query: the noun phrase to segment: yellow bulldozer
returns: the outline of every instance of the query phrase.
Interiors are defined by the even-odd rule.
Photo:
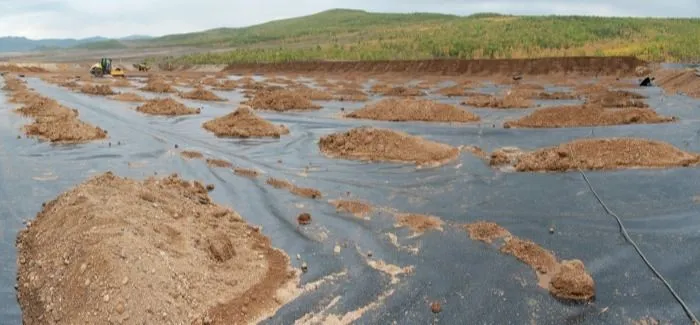
[[[114,77],[126,77],[124,71],[121,67],[112,67],[112,58],[102,58],[99,62],[93,65],[90,69],[90,74],[96,77],[102,77],[108,75]]]

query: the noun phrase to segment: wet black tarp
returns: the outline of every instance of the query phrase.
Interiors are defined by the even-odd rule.
[[[381,294],[393,292],[375,308],[370,308],[355,322],[359,324],[623,324],[648,316],[678,324],[688,323],[687,317],[660,281],[655,278],[629,244],[620,235],[615,220],[606,215],[578,173],[506,173],[489,168],[483,161],[465,152],[455,162],[439,168],[418,170],[412,165],[373,163],[328,159],[321,155],[316,141],[323,135],[361,125],[388,127],[454,145],[477,145],[489,151],[507,145],[529,150],[585,137],[633,136],[665,141],[688,151],[700,152],[700,101],[681,96],[666,96],[656,87],[635,90],[651,97],[648,102],[662,114],[679,116],[680,122],[660,125],[636,125],[596,128],[522,130],[501,128],[502,121],[526,114],[531,110],[473,109],[484,120],[477,125],[369,122],[337,118],[343,106],[347,112],[364,105],[323,101],[324,109],[309,113],[263,114],[267,119],[289,126],[292,135],[273,140],[219,139],[201,128],[202,122],[231,112],[243,98],[237,92],[216,92],[232,101],[227,103],[184,102],[194,107],[205,107],[201,115],[170,118],[145,116],[131,109],[137,105],[72,92],[29,78],[29,86],[80,112],[80,118],[109,131],[110,140],[78,145],[56,145],[16,136],[27,120],[18,116],[0,93],[0,324],[21,324],[21,314],[15,295],[16,263],[15,239],[25,220],[32,219],[44,203],[89,177],[110,170],[119,175],[137,178],[174,173],[216,185],[211,197],[218,203],[233,207],[250,223],[260,225],[273,244],[289,254],[295,267],[301,266],[297,254],[310,266],[301,279],[305,284],[344,270],[346,274],[283,307],[267,324],[290,324],[311,312],[320,312],[337,297],[341,298],[324,313],[342,315],[374,303]],[[700,250],[700,215],[694,197],[700,194],[700,168],[679,168],[663,170],[634,170],[588,173],[591,181],[607,204],[622,217],[634,239],[695,312],[700,312]],[[591,304],[575,305],[559,302],[538,286],[536,276],[529,267],[487,245],[470,240],[459,225],[480,220],[497,222],[519,237],[529,239],[554,252],[561,259],[581,259],[596,281],[597,297]],[[369,221],[338,213],[326,200],[345,197],[349,196],[399,211],[435,215],[446,221],[445,230],[412,237],[409,230],[395,228],[392,214],[379,211]],[[236,166],[260,169],[267,174],[257,179],[240,178],[227,169],[209,168],[203,160],[182,160],[175,147],[200,151],[208,157],[230,160]],[[267,176],[289,179],[298,185],[317,188],[324,193],[324,200],[307,200],[264,184]],[[374,258],[402,267],[413,266],[415,270],[393,285],[389,276],[366,265],[366,252],[371,251]],[[303,211],[312,213],[313,225],[300,229],[296,224],[296,216]],[[402,246],[419,247],[418,255],[398,248],[391,243],[386,233],[396,233]],[[430,312],[429,301],[440,300],[444,311],[436,315]],[[332,253],[337,243],[343,248],[339,256]],[[559,102],[540,102],[550,106]]]

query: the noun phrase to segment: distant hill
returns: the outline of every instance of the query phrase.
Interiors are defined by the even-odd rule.
[[[132,35],[115,40],[99,36],[81,39],[46,39],[34,40],[23,37],[0,37],[0,52],[25,52],[39,50],[63,49],[72,48],[104,49],[113,48],[122,48],[126,46],[121,44],[119,40],[145,40],[152,37],[144,35]]]

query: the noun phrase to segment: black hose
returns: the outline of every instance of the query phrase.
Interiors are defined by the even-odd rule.
[[[630,243],[652,272],[660,279],[684,310],[694,325],[700,325],[700,322],[681,297],[671,286],[667,281],[656,269],[647,258],[645,255],[634,241],[629,235],[619,216],[610,210],[595,190],[584,172],[580,168],[578,169],[589,188],[597,200],[607,213],[615,218],[620,228],[620,230],[624,238]]]

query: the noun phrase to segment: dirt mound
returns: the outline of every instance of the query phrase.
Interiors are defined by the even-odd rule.
[[[438,90],[438,93],[444,96],[451,97],[458,97],[467,96],[473,94],[473,93],[467,89],[472,89],[463,85],[458,84],[458,85],[451,86]]]
[[[157,93],[171,93],[176,92],[174,88],[164,80],[159,78],[152,78],[147,81],[146,85],[140,90]]]
[[[403,99],[393,98],[388,98],[367,106],[359,110],[346,115],[345,116],[349,118],[378,120],[389,121],[414,121],[437,122],[471,122],[480,121],[479,117],[472,113],[448,104],[444,104],[429,100],[407,98]]]
[[[341,200],[334,200],[329,202],[335,206],[337,212],[343,212],[350,213],[354,215],[359,218],[364,218],[368,216],[373,210],[372,206],[364,202],[359,201]]]
[[[0,64],[0,71],[7,72],[21,73],[42,72],[47,72],[47,70],[43,68],[35,66],[23,66],[15,64]]]
[[[295,92],[300,95],[310,100],[316,100],[327,101],[334,100],[335,96],[329,92],[323,90],[311,88],[307,86],[302,84],[303,85],[294,85],[288,90]]]
[[[118,79],[112,82],[112,86],[115,87],[125,88],[132,87],[133,85],[129,80],[123,79]]]
[[[191,91],[179,94],[181,98],[194,100],[211,101],[224,101],[226,100],[218,96],[212,92],[199,87]]]
[[[385,96],[394,96],[396,97],[407,96],[411,97],[416,96],[423,96],[426,94],[421,89],[413,87],[396,86],[392,86],[384,84],[374,84],[370,90],[373,93]]]
[[[277,179],[271,177],[267,179],[266,183],[271,186],[278,189],[285,189],[298,196],[314,199],[318,199],[322,198],[322,193],[316,189],[299,187],[285,180]]]
[[[104,96],[113,95],[116,93],[111,89],[112,88],[108,85],[85,84],[80,88],[80,92],[87,94]]]
[[[48,203],[28,229],[18,235],[18,299],[22,308],[24,323],[43,324],[49,319],[58,324],[106,323],[160,324],[164,323],[221,324],[248,323],[274,312],[286,300],[276,294],[282,287],[296,281],[289,265],[289,258],[282,252],[271,247],[269,239],[246,224],[236,212],[212,203],[201,183],[182,180],[175,175],[161,179],[151,178],[138,182],[107,173],[90,179]]]
[[[201,153],[196,151],[185,150],[180,153],[182,157],[183,157],[187,159],[201,159],[205,156]]]
[[[339,101],[353,101],[358,102],[367,101],[369,98],[367,94],[363,91],[359,89],[355,88],[337,88],[334,92],[335,99]]]
[[[274,137],[278,138],[282,135],[288,134],[289,130],[284,126],[277,126],[260,117],[256,116],[254,112],[249,107],[243,106],[236,111],[227,115],[208,121],[203,124],[203,128],[211,132],[220,137],[238,137],[242,138],[257,137]]]
[[[397,227],[407,227],[411,229],[414,233],[423,233],[429,230],[434,230],[443,231],[443,227],[444,223],[440,218],[434,216],[430,216],[417,214],[402,214],[397,216]]]
[[[140,95],[133,93],[128,92],[126,93],[122,93],[107,97],[110,99],[121,101],[130,102],[142,102],[146,100],[145,98]]]
[[[625,76],[634,76],[636,67],[647,63],[631,56],[625,57],[570,57],[523,59],[498,59],[468,60],[446,59],[420,60],[344,61],[317,61],[266,63],[237,63],[228,66],[225,70],[240,73],[271,73],[282,72],[305,73],[363,73],[367,74],[388,73],[407,75],[457,75],[461,76],[474,75],[480,75],[484,76],[521,74],[526,75],[541,75],[558,73],[585,76],[614,75]]]
[[[572,93],[562,92],[538,92],[538,93],[531,97],[531,99],[546,100],[574,100],[579,98],[576,94]]]
[[[262,91],[257,92],[252,99],[244,103],[255,109],[280,111],[299,110],[314,110],[319,109],[322,107],[315,104],[303,95],[293,91],[281,89],[280,90]]]
[[[534,106],[534,102],[527,98],[529,96],[524,96],[520,93],[516,92],[511,92],[502,97],[499,97],[492,95],[483,94],[471,96],[464,102],[461,104],[481,108],[495,108],[504,109],[527,108]]]
[[[517,158],[510,161],[511,164],[515,160],[515,169],[520,172],[541,171],[565,171],[581,169],[588,170],[609,170],[625,168],[662,168],[694,166],[700,162],[700,156],[682,151],[667,143],[642,139],[630,138],[605,138],[603,139],[584,139],[562,144],[556,147],[545,148],[532,152],[520,154]]]
[[[607,90],[605,91],[588,93],[586,103],[600,106],[608,108],[617,108],[632,107],[645,108],[649,106],[644,100],[645,97],[637,93],[625,91],[611,91]]]
[[[530,266],[535,272],[538,278],[539,286],[548,290],[554,297],[565,300],[582,301],[588,301],[595,296],[595,284],[593,278],[586,272],[584,264],[580,260],[558,262],[554,254],[533,242],[513,236],[508,230],[494,223],[488,222],[478,222],[464,226],[472,239],[492,244],[495,239],[504,239],[504,243],[500,247],[501,253],[512,255],[522,262]]]
[[[136,110],[143,113],[151,115],[174,116],[183,115],[198,114],[200,113],[199,109],[196,110],[188,107],[181,103],[169,98],[163,99],[155,99],[147,101],[146,103],[136,108]]]
[[[229,91],[234,90],[238,88],[238,83],[233,80],[227,79],[221,81],[215,85],[214,84],[213,89],[223,91]]]
[[[398,162],[412,162],[418,165],[438,166],[457,158],[459,154],[459,149],[448,145],[427,140],[401,132],[391,130],[368,127],[358,127],[342,133],[337,133],[321,137],[319,144],[320,149],[325,155],[335,158],[340,158],[356,160]]]
[[[700,72],[697,70],[662,70],[657,74],[656,83],[659,86],[668,94],[674,95],[675,94],[682,93],[688,96],[696,98],[700,98]]]
[[[537,110],[530,114],[515,121],[504,122],[504,127],[509,128],[513,127],[522,128],[555,128],[578,127],[601,126],[633,124],[644,124],[665,123],[674,121],[674,117],[667,117],[658,115],[654,110],[647,108],[606,108],[601,106],[591,105],[574,105],[568,106],[549,107]]]
[[[237,167],[235,168],[234,169],[234,173],[237,175],[254,178],[256,178],[261,174],[256,170],[243,168]]]
[[[218,159],[206,159],[207,164],[212,167],[223,168],[231,168],[233,167],[232,163],[229,162],[224,160]]]

